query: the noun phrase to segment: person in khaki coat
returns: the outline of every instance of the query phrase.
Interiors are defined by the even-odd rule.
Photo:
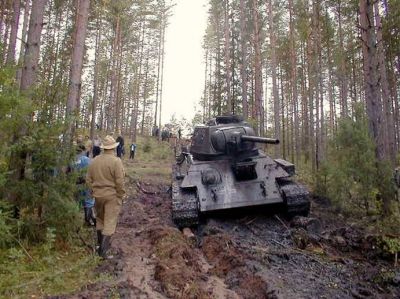
[[[116,228],[118,216],[120,212],[122,204],[122,199],[125,194],[124,181],[125,173],[121,159],[115,157],[115,149],[118,145],[112,136],[106,136],[101,146],[104,150],[102,154],[96,157],[89,166],[86,179],[87,184],[91,188],[93,197],[95,198],[96,225],[99,247],[98,254],[104,258],[108,258],[107,253],[111,244],[111,237],[114,233]]]

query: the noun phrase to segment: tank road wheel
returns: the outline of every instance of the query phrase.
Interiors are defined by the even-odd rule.
[[[279,182],[279,188],[285,203],[286,208],[286,212],[289,218],[299,215],[300,216],[308,216],[310,209],[310,199],[309,191],[303,186],[292,181],[288,180],[284,180]]]
[[[180,228],[188,227],[197,226],[199,222],[199,204],[195,192],[188,192],[182,191],[179,187],[178,183],[175,181],[172,185],[172,218],[176,225]]]

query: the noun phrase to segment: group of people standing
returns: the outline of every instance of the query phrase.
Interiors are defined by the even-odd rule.
[[[108,253],[111,243],[111,237],[114,233],[116,228],[118,216],[120,212],[125,191],[124,182],[125,173],[121,159],[124,154],[124,140],[120,133],[116,140],[111,134],[101,140],[97,135],[92,142],[87,135],[84,140],[78,137],[77,144],[77,154],[74,169],[79,172],[77,181],[78,189],[78,197],[82,204],[84,209],[84,215],[86,224],[90,226],[95,226],[97,231],[98,254],[103,258],[107,258],[111,257]],[[134,159],[134,153],[137,147],[133,143],[130,148],[131,152],[130,158]],[[132,146],[133,144],[133,155],[132,152]]]

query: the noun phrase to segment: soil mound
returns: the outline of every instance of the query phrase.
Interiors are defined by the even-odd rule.
[[[153,229],[149,232],[150,239],[153,245],[154,254],[156,258],[155,275],[155,279],[159,281],[164,292],[171,298],[209,298],[204,288],[199,282],[206,279],[202,277],[201,267],[199,263],[199,259],[193,246],[178,229],[170,227],[160,226]]]

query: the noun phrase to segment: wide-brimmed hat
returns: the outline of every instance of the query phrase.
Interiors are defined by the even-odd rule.
[[[104,138],[102,143],[100,147],[104,149],[112,149],[116,148],[119,144],[119,142],[116,142],[114,138],[113,137],[108,135]]]

